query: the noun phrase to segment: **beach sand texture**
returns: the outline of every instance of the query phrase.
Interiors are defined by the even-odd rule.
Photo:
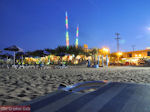
[[[111,67],[97,68],[99,69],[93,68],[88,68],[83,66],[81,67],[76,67],[61,69],[48,69],[44,70],[30,69],[0,69],[0,105],[17,105],[21,103],[26,101],[30,101],[30,100],[44,95],[56,90],[61,83],[68,85],[74,84],[80,82],[87,81],[100,80],[104,80],[120,82],[125,82],[146,83],[150,83],[150,68],[146,67]]]

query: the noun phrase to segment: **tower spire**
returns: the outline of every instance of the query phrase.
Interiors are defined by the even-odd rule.
[[[78,42],[79,30],[79,26],[77,25],[76,38],[76,40],[75,45],[77,49],[78,47]]]
[[[68,24],[68,16],[67,12],[65,13],[66,17],[66,21],[65,19],[66,27],[66,46],[68,50],[69,48],[69,37]]]

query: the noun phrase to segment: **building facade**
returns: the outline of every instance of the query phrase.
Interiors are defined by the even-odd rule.
[[[122,57],[125,58],[137,58],[135,57],[143,58],[150,57],[150,49],[146,49],[144,50],[135,51],[127,52],[123,52]]]

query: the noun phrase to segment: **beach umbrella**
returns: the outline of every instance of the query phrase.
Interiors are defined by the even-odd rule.
[[[23,50],[15,45],[12,45],[12,46],[5,48],[4,49],[4,50],[11,51],[15,51],[15,52],[19,51],[23,51]]]
[[[14,53],[14,66],[15,64],[15,53],[19,51],[23,51],[23,50],[15,45],[13,45],[11,46],[3,49],[9,51],[13,51]]]
[[[6,59],[11,58],[13,57],[13,56],[7,53],[0,55],[0,57],[4,59],[4,58],[8,58]]]
[[[10,54],[6,53],[2,55],[5,57],[7,57],[7,59],[10,58],[14,57]]]
[[[0,55],[1,60],[2,59],[5,59],[5,57],[7,62],[8,62],[8,58],[13,58],[13,56],[7,53]]]

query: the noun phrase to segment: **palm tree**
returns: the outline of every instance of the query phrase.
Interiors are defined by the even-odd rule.
[[[70,54],[74,54],[75,56],[75,57],[80,54],[83,54],[84,56],[85,53],[82,47],[80,46],[79,45],[77,49],[75,46],[69,46],[69,50],[68,51],[66,46],[59,46],[54,50],[56,50],[56,54],[63,53]]]
[[[4,50],[9,51],[13,51],[14,53],[14,66],[15,64],[15,56],[16,52],[21,51],[22,51],[24,50],[19,47],[15,45],[12,45],[12,46],[5,48],[4,49]]]
[[[66,46],[59,46],[54,50],[56,51],[56,55],[60,54],[61,53],[67,53],[67,51],[68,51]]]
[[[97,51],[96,49],[92,49],[92,51],[90,52],[93,56],[94,55],[98,52]]]

